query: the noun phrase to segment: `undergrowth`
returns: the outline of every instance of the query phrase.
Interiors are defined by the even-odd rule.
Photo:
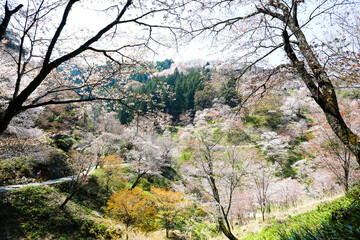
[[[56,191],[53,187],[45,186],[40,187],[28,187],[5,193],[0,196],[0,239],[68,239],[112,239],[120,236],[120,233],[116,231],[113,227],[106,223],[104,219],[91,215],[86,211],[74,203],[68,204],[65,210],[60,210],[59,207],[64,197]]]
[[[321,204],[314,209],[305,213],[293,216],[289,215],[286,220],[279,220],[277,219],[270,221],[269,226],[263,228],[260,232],[251,234],[241,239],[247,239],[251,240],[262,239],[270,240],[273,239],[296,240],[304,239],[309,240],[332,239],[360,239],[360,186],[358,185],[350,192],[345,196],[331,202],[326,202]]]

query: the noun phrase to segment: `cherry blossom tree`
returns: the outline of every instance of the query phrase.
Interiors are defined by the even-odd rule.
[[[316,170],[316,171],[309,175],[309,180],[311,181],[311,185],[309,189],[309,193],[311,197],[320,198],[325,196],[331,194],[338,192],[340,188],[339,184],[336,183],[336,179],[334,175],[331,171],[325,168],[320,169],[322,168]]]
[[[253,161],[250,165],[251,170],[249,170],[251,178],[254,184],[254,194],[256,197],[257,203],[259,207],[262,216],[262,220],[265,221],[265,215],[266,211],[270,212],[270,195],[269,186],[275,181],[276,166],[275,164],[271,164],[264,162],[257,162]]]
[[[275,132],[264,132],[261,136],[262,140],[257,143],[261,146],[261,149],[268,158],[277,163],[282,168],[284,167],[286,158],[287,157],[288,143],[288,138],[284,136],[280,136]]]
[[[269,187],[269,193],[270,199],[273,204],[275,204],[280,207],[287,208],[296,205],[297,202],[305,195],[304,186],[294,179],[288,178],[281,180],[274,183]]]
[[[139,64],[138,57],[146,55],[146,51],[154,52],[153,47],[159,44],[162,38],[164,31],[174,35],[179,16],[177,11],[186,3],[156,1],[151,3],[144,1],[122,1],[116,4],[112,1],[101,2],[101,5],[86,2],[82,3],[78,0],[56,1],[35,0],[23,7],[19,6],[11,11],[7,0],[5,4],[5,17],[2,23],[2,27],[10,26],[19,42],[18,51],[3,49],[1,53],[12,57],[12,69],[15,69],[14,81],[10,90],[11,97],[7,100],[4,108],[0,109],[0,133],[4,132],[13,118],[20,113],[33,108],[54,104],[60,104],[106,100],[113,100],[118,104],[125,105],[126,82],[134,65]],[[90,23],[86,28],[76,25],[75,12],[92,10],[93,17],[101,13],[105,24],[101,27],[97,27]],[[7,22],[12,14],[11,26]],[[76,77],[72,74],[75,70],[77,73]]]
[[[157,146],[153,137],[148,135],[145,133],[139,133],[135,137],[131,142],[133,148],[126,154],[130,164],[134,167],[136,175],[133,183],[131,189],[133,189],[139,184],[141,179],[147,175],[159,176],[163,173],[163,168],[171,165],[171,158],[169,154],[170,150],[166,147],[162,146]]]
[[[253,152],[233,146],[229,147],[220,146],[220,142],[222,138],[222,133],[218,133],[214,132],[214,129],[208,129],[198,132],[197,147],[192,157],[195,166],[198,170],[199,177],[200,177],[206,181],[209,188],[209,192],[212,197],[215,209],[216,220],[220,229],[228,239],[237,239],[232,232],[231,219],[230,213],[233,202],[234,195],[237,189],[238,190],[242,183],[242,179],[247,172],[247,163],[252,156]]]
[[[315,138],[303,144],[307,150],[315,156],[315,162],[328,169],[334,174],[338,182],[343,186],[345,191],[348,191],[352,183],[356,181],[356,176],[359,175],[357,170],[358,164],[353,154],[335,135],[328,124],[323,121],[325,120],[321,115],[317,115],[317,126],[312,129],[312,132],[315,136]],[[340,102],[341,112],[345,117],[347,124],[352,127],[358,133],[360,129],[359,116],[359,101],[357,100],[350,101],[344,99]]]
[[[358,78],[351,77],[352,72],[358,72],[359,67],[358,58],[356,34],[348,34],[340,27],[343,22],[356,22],[351,19],[357,19],[357,11],[349,11],[349,9],[357,9],[359,3],[353,1],[341,0],[332,1],[324,0],[316,2],[293,0],[276,0],[258,1],[243,0],[241,1],[209,1],[195,5],[193,11],[199,13],[190,16],[192,36],[204,35],[213,37],[213,41],[222,46],[226,54],[231,55],[235,65],[241,67],[243,73],[240,77],[249,69],[259,65],[258,71],[262,72],[263,78],[256,77],[249,84],[249,96],[253,96],[255,92],[265,92],[281,80],[291,81],[295,74],[300,77],[309,91],[310,95],[321,108],[329,124],[336,135],[355,156],[360,164],[360,142],[359,137],[344,120],[340,112],[335,86],[345,81],[347,85],[357,82]],[[334,46],[339,42],[339,32],[344,41],[344,46],[349,45],[343,52],[356,57],[349,60],[344,54],[338,55]],[[272,70],[261,68],[267,64],[266,60],[273,61],[268,57],[280,55],[284,61],[277,63]],[[325,40],[322,36],[324,29],[338,31],[336,35],[327,34]],[[341,71],[333,71],[335,66],[341,66]],[[311,28],[316,26],[317,30],[312,32]],[[317,27],[320,23],[323,28]]]

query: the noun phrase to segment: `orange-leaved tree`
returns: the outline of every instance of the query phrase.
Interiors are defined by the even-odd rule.
[[[166,231],[166,237],[169,238],[169,231],[172,229],[176,229],[177,226],[183,222],[182,219],[186,213],[187,202],[182,193],[164,189],[158,188],[151,188],[151,192],[155,198],[155,205],[157,210],[158,216],[162,223],[162,225]]]
[[[140,189],[136,188],[134,189],[124,189],[115,194],[109,199],[107,209],[108,213],[110,217],[121,222],[125,224],[125,229],[127,238],[128,240],[128,236],[129,228],[132,226],[146,232],[154,231],[159,227],[156,223],[156,210],[154,206],[153,202],[150,196]]]

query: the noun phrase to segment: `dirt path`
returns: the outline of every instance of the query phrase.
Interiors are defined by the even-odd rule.
[[[1,186],[0,189],[0,193],[5,193],[3,192],[12,191],[21,188],[29,186],[34,186],[49,185],[58,183],[63,182],[71,181],[77,177],[77,175],[72,175],[74,176],[67,176],[62,178],[50,180],[45,181],[41,182],[30,183],[24,184],[11,185],[5,186]],[[95,167],[94,167],[90,170],[89,174],[90,174],[94,171]]]

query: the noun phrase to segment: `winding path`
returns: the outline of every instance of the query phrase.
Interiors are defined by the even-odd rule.
[[[63,182],[71,181],[77,177],[77,175],[72,175],[74,176],[67,176],[62,178],[49,180],[41,182],[30,183],[24,184],[11,185],[5,186],[0,186],[0,193],[5,193],[3,192],[12,191],[21,188],[29,186],[34,186],[49,185],[58,183]],[[94,171],[95,167],[94,167],[90,170],[89,174],[90,174]]]

